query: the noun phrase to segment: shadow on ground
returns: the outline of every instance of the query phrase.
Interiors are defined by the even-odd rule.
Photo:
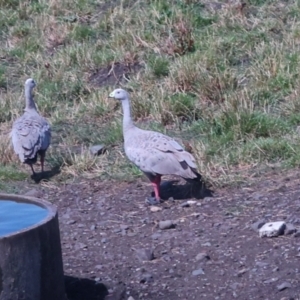
[[[106,287],[103,283],[100,283],[90,279],[84,278],[80,278],[69,276],[65,276],[65,286],[67,297],[68,300],[105,300],[107,295],[108,295],[108,291]]]
[[[213,191],[207,188],[204,183],[200,182],[194,183],[187,182],[183,185],[177,185],[178,181],[174,180],[175,181],[166,181],[161,184],[160,189],[161,198],[164,200],[168,200],[171,196],[172,197],[177,200],[181,200],[193,198],[200,199],[202,199],[206,197],[212,197],[213,195]],[[154,196],[154,192],[153,195],[151,196]]]
[[[127,300],[129,296],[126,293],[126,286],[124,283],[120,282],[114,287],[113,292],[109,293],[107,287],[102,283],[98,283],[93,280],[85,278],[80,278],[69,276],[65,276],[65,285],[67,297],[68,300]],[[147,299],[164,300],[179,300],[179,299],[175,292],[166,292],[163,297],[155,293],[150,293]],[[135,300],[138,296],[137,291],[131,291],[131,294]]]
[[[56,175],[60,173],[60,167],[58,166],[54,166],[50,171],[46,171],[38,173],[36,173],[33,175],[31,175],[31,179],[36,183],[38,183],[43,180],[48,180]]]

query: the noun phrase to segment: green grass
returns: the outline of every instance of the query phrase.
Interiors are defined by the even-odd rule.
[[[1,166],[0,169],[0,180],[2,183],[3,185],[3,181],[7,181],[12,180],[10,181],[19,180],[23,180],[28,177],[26,173],[22,171],[16,170],[15,166],[11,166],[13,165],[9,166]]]
[[[64,176],[110,177],[122,179],[135,178],[142,174],[126,160],[122,147],[121,108],[114,100],[108,99],[108,94],[118,85],[130,91],[133,115],[140,127],[158,130],[189,143],[193,149],[200,171],[209,182],[220,185],[246,181],[249,172],[260,172],[266,165],[275,164],[281,168],[292,168],[300,165],[300,141],[297,129],[300,124],[300,87],[299,83],[300,57],[299,49],[300,37],[300,10],[298,1],[248,1],[244,9],[228,4],[215,9],[209,1],[177,0],[133,1],[99,1],[87,0],[71,1],[43,0],[24,3],[16,0],[0,0],[0,61],[0,135],[5,138],[0,139],[0,162],[4,167],[0,171],[0,179],[20,180],[20,175],[12,176],[11,170],[16,164],[21,175],[26,170],[17,160],[8,146],[7,133],[14,119],[20,115],[24,106],[23,84],[26,78],[33,77],[37,82],[36,99],[39,110],[53,125],[53,143],[47,157],[49,166],[60,165],[63,171],[56,177],[63,181]],[[128,79],[117,85],[114,81],[106,81],[95,76],[117,64],[134,70]],[[87,149],[91,144],[105,143],[109,150],[105,155],[95,158],[90,156]],[[79,153],[73,150],[79,148],[83,150]]]

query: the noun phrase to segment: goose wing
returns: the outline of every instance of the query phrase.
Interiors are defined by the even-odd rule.
[[[23,116],[18,119],[14,122],[11,134],[13,147],[15,152],[19,157],[23,163],[26,159],[31,159],[35,157],[40,150],[46,151],[50,144],[51,140],[51,129],[49,124],[44,118],[40,116],[24,114]]]

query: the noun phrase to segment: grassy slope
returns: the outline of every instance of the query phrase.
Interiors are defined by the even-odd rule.
[[[155,129],[180,138],[192,149],[199,165],[200,172],[213,183],[220,184],[237,182],[263,170],[264,166],[293,167],[300,163],[300,142],[297,127],[300,122],[299,73],[300,55],[300,5],[298,1],[269,1],[249,0],[245,7],[235,4],[214,5],[209,1],[178,0],[142,1],[52,0],[19,1],[15,0],[0,0],[0,164],[0,180],[21,179],[29,170],[20,165],[9,147],[7,134],[14,119],[20,115],[24,106],[23,89],[24,80],[31,76],[37,81],[36,100],[40,111],[53,125],[53,144],[46,159],[50,165],[62,165],[62,172],[57,179],[81,175],[126,178],[140,176],[140,172],[125,159],[122,150],[121,111],[115,102],[106,97],[114,87],[90,80],[92,75],[117,62],[125,66],[139,64],[143,67],[121,85],[131,91],[134,118],[142,127]],[[110,147],[106,154],[95,159],[86,152],[77,150],[96,143],[103,143]],[[18,171],[17,175],[10,171],[16,166]]]

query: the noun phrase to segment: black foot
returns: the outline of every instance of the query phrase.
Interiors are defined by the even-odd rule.
[[[161,203],[161,200],[158,200],[154,197],[148,197],[145,199],[145,203],[149,205],[157,205]]]
[[[31,178],[35,178],[38,177],[38,174],[34,172],[33,174],[32,172]]]

